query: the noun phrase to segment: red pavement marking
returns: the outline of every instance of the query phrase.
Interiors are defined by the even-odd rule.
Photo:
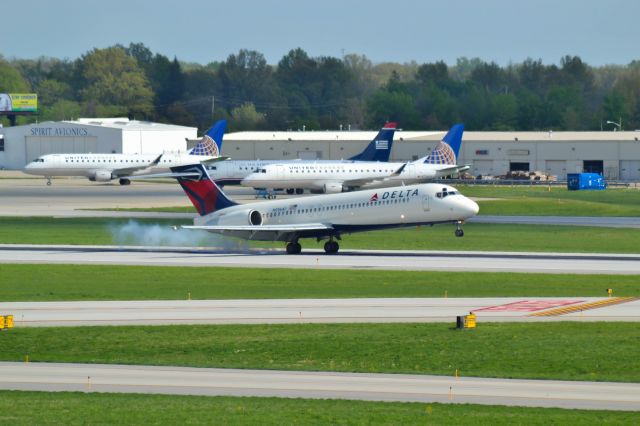
[[[537,311],[584,302],[584,300],[523,300],[517,302],[501,305],[487,307],[474,310],[473,312],[487,311],[494,312],[530,312]]]

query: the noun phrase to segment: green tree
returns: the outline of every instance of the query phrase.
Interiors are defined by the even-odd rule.
[[[251,103],[246,103],[231,110],[231,116],[233,128],[237,130],[255,130],[265,123],[265,114],[257,112],[255,106]]]
[[[30,92],[30,86],[18,70],[6,61],[0,58],[0,93],[19,93]]]
[[[87,112],[110,111],[116,111],[133,115],[149,116],[153,111],[153,94],[148,80],[143,71],[138,65],[135,59],[127,55],[122,47],[111,47],[104,49],[95,49],[82,57],[80,65],[84,86],[81,92],[82,99],[89,105]]]

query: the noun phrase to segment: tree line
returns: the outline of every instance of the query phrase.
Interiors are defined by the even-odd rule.
[[[0,93],[37,92],[39,100],[39,116],[20,117],[18,123],[91,117],[112,117],[119,116],[198,127],[203,132],[216,119],[228,118],[230,130],[345,129],[375,129],[386,121],[397,121],[405,130],[444,129],[457,122],[463,122],[469,130],[612,130],[607,121],[620,122],[625,129],[640,129],[640,60],[626,65],[589,66],[577,56],[564,56],[558,65],[531,59],[505,66],[475,58],[459,58],[454,66],[443,63],[373,63],[364,55],[350,54],[343,57],[311,57],[301,48],[291,50],[275,65],[268,64],[263,54],[250,50],[241,50],[224,61],[202,64],[182,62],[152,51],[141,42],[92,50],[74,60],[50,58],[26,59],[7,59],[0,56]]]

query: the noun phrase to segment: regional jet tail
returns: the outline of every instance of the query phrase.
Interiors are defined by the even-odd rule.
[[[442,184],[428,184],[394,187],[385,189],[322,195],[284,200],[276,200],[245,204],[238,204],[228,198],[210,177],[202,163],[188,166],[172,167],[171,171],[199,213],[192,226],[182,226],[187,229],[197,229],[244,239],[266,241],[282,241],[286,243],[287,254],[299,254],[302,250],[298,239],[305,238],[325,239],[324,251],[335,254],[339,249],[337,241],[345,234],[379,229],[448,223],[457,223],[455,236],[463,236],[461,225],[463,221],[477,214],[479,209],[476,203],[460,194],[455,188]]]
[[[416,161],[416,163],[421,162],[428,165],[436,165],[437,176],[441,177],[461,172],[469,169],[469,165],[458,166],[457,161],[464,131],[464,124],[455,124],[448,132],[445,136],[429,155]]]
[[[373,161],[388,162],[390,155],[394,139],[394,135],[397,125],[395,122],[388,122],[380,130],[376,137],[371,141],[363,151],[359,154],[348,159],[350,160],[355,161]]]

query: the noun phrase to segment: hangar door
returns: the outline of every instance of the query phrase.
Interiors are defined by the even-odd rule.
[[[473,173],[475,176],[482,175],[494,175],[493,168],[493,160],[473,160]]]
[[[545,171],[547,174],[556,176],[560,180],[565,180],[567,176],[566,165],[566,160],[546,160],[545,165]]]
[[[629,180],[638,181],[640,178],[640,160],[620,160],[620,179],[625,180]]]
[[[27,136],[25,139],[26,161],[29,162],[42,155],[53,153],[93,153],[97,152],[97,138],[93,136],[71,137],[39,136]]]

